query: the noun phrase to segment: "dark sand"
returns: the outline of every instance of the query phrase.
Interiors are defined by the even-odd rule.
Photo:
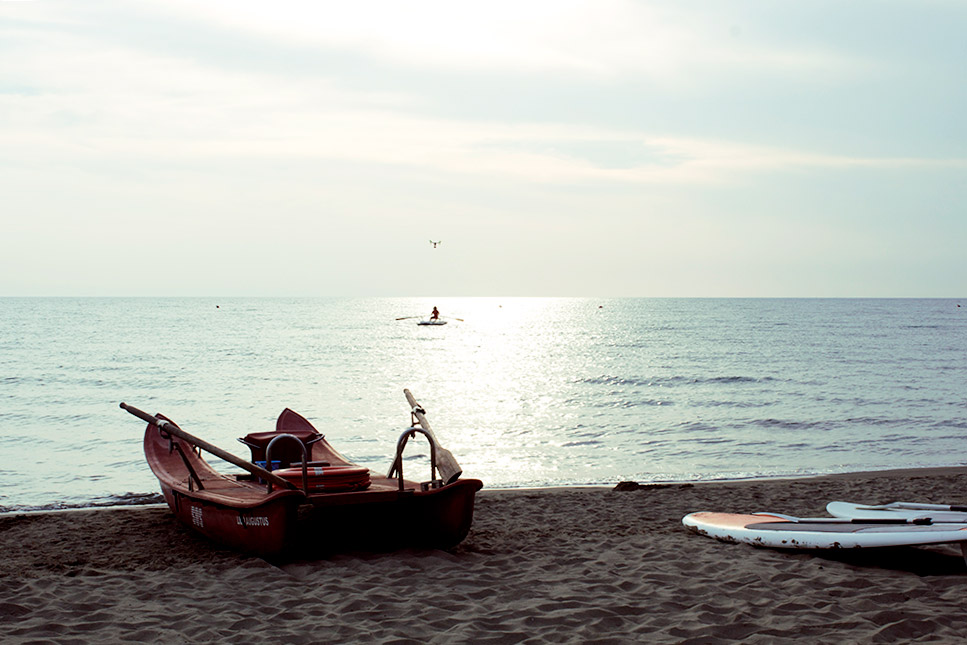
[[[967,503],[967,468],[859,474],[809,479],[644,487],[624,493],[602,488],[480,492],[472,531],[465,542],[451,552],[410,550],[391,553],[330,553],[277,564],[223,550],[178,524],[166,508],[150,507],[0,517],[0,628],[3,642],[311,643],[316,642],[447,643],[807,642],[811,643],[960,642],[967,633],[967,570],[957,545],[822,553],[772,550],[723,543],[686,532],[679,521],[691,511],[780,512],[803,516],[823,515],[827,501]]]

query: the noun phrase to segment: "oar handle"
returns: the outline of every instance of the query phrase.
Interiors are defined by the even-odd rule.
[[[120,408],[139,418],[204,450],[257,476],[283,489],[294,489],[295,485],[265,469],[244,460],[220,448],[186,432],[173,423],[149,414],[135,407],[122,402]]]
[[[151,415],[133,406],[131,406],[123,402],[121,402],[119,407],[125,410],[131,414],[143,420],[160,428],[171,423],[163,419],[160,419],[153,415]]]

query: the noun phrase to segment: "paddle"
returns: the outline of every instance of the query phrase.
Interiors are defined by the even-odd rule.
[[[416,318],[420,318],[423,316],[409,316],[407,317],[401,317],[394,319],[397,321]]]
[[[446,485],[452,483],[458,479],[462,473],[462,469],[450,451],[441,446],[434,435],[425,415],[425,411],[417,402],[409,390],[404,388],[404,394],[411,407],[411,411],[418,421],[420,426],[426,433],[428,437],[436,447],[437,469]]]
[[[178,437],[191,444],[199,447],[218,457],[268,481],[283,489],[296,489],[295,485],[280,477],[250,462],[244,460],[218,447],[192,435],[184,431],[174,423],[149,414],[139,409],[122,402],[120,408],[168,433]]]
[[[930,510],[956,512],[967,512],[967,506],[959,505],[949,505],[921,503],[899,502],[892,503],[878,506],[873,506],[863,507],[873,510],[890,510],[894,509],[905,510]]]
[[[763,512],[765,513],[753,513],[753,515],[761,515],[765,517],[776,517],[788,522],[806,525],[812,524],[843,525],[855,524],[862,525],[911,525],[924,526],[949,523],[960,524],[967,524],[965,521],[941,520],[934,520],[927,515],[921,517],[911,518],[849,518],[831,517],[803,518],[777,513]]]
[[[464,322],[464,319],[460,318],[450,317],[443,316],[443,318],[446,318],[456,320],[462,322]]]

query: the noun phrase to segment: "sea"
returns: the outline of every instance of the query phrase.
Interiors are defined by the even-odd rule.
[[[400,436],[412,422],[404,387],[416,396],[441,444],[454,454],[467,477],[480,478],[488,488],[610,486],[621,481],[652,483],[786,477],[885,469],[954,466],[967,464],[967,303],[956,299],[428,298],[0,298],[0,512],[158,502],[158,485],[143,457],[144,423],[118,407],[121,402],[171,418],[184,430],[248,460],[250,453],[237,439],[251,432],[271,430],[286,406],[307,417],[342,455],[377,472],[388,471]],[[428,444],[416,438],[406,446],[404,472],[408,479],[429,480]],[[418,326],[436,305],[447,325]],[[212,457],[215,467],[238,473],[237,467]]]

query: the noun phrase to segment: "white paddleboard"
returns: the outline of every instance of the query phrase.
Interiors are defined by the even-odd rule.
[[[865,522],[841,518],[799,518],[778,514],[739,514],[708,512],[699,512],[686,515],[681,522],[691,531],[728,542],[744,543],[760,546],[795,549],[831,549],[903,546],[967,542],[967,522],[916,524],[902,520],[890,522],[869,520]]]
[[[854,519],[908,519],[927,518],[935,522],[967,522],[967,507],[957,506],[898,502],[882,505],[863,505],[847,502],[835,501],[827,504],[826,509],[829,514],[835,517]],[[965,509],[960,511],[951,509]]]

